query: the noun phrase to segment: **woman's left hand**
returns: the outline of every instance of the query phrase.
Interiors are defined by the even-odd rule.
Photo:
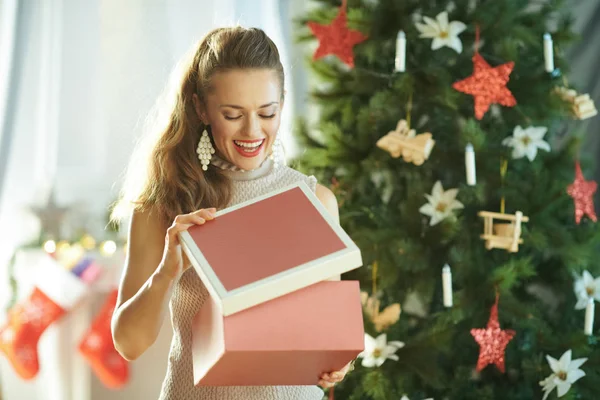
[[[351,370],[352,362],[350,362],[344,367],[338,371],[334,371],[327,373],[323,373],[320,378],[318,385],[324,388],[329,388],[333,387],[336,383],[341,382],[345,377],[347,373]]]

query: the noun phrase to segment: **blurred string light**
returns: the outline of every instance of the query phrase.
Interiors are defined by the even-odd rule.
[[[111,240],[102,241],[98,246],[96,239],[87,233],[78,242],[69,243],[68,241],[62,240],[57,243],[53,240],[48,240],[43,243],[43,249],[48,253],[59,257],[76,258],[83,255],[86,251],[91,251],[97,249],[101,255],[106,257],[111,256],[118,250],[119,246],[115,241]],[[67,257],[66,254],[70,254]]]

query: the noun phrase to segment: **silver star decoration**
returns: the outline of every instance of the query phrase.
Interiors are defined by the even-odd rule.
[[[30,207],[30,210],[39,218],[41,225],[41,233],[43,238],[49,238],[59,240],[62,238],[61,233],[61,226],[66,215],[69,209],[66,207],[59,207],[55,201],[54,189],[52,189],[48,197],[46,205],[42,207],[36,206]]]

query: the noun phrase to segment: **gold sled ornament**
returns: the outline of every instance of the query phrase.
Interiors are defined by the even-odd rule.
[[[514,214],[507,214],[484,211],[482,211],[477,214],[484,219],[484,233],[480,237],[486,241],[486,249],[490,250],[494,248],[504,249],[513,253],[518,252],[518,246],[523,243],[521,236],[521,224],[529,221],[528,217],[524,216],[522,212],[518,211]],[[510,223],[494,223],[494,219],[508,221]]]
[[[593,101],[588,94],[579,95],[575,90],[564,87],[557,87],[555,90],[558,95],[564,100],[572,104],[571,110],[574,116],[578,119],[583,120],[597,115],[597,110]]]
[[[388,133],[377,141],[377,147],[389,152],[393,158],[403,157],[404,161],[411,162],[417,166],[422,165],[428,158],[436,142],[432,138],[432,134],[428,132],[416,135],[414,128],[410,130],[406,120],[400,120],[395,130]]]

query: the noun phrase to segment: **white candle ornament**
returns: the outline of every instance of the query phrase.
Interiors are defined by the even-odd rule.
[[[467,184],[470,186],[474,186],[476,183],[476,176],[475,155],[473,146],[470,143],[465,146],[465,160],[466,174]]]
[[[406,52],[406,39],[404,31],[400,30],[397,35],[396,45],[395,66],[395,72],[405,72]]]
[[[452,279],[451,271],[450,266],[447,264],[443,267],[442,272],[443,294],[443,303],[445,307],[452,307],[453,305]]]
[[[594,299],[590,298],[588,302],[586,307],[585,322],[584,333],[587,335],[592,335],[593,331],[594,319],[594,314],[595,308]]]
[[[553,72],[554,70],[553,42],[551,36],[548,32],[543,35],[544,51],[545,70],[548,72]]]

